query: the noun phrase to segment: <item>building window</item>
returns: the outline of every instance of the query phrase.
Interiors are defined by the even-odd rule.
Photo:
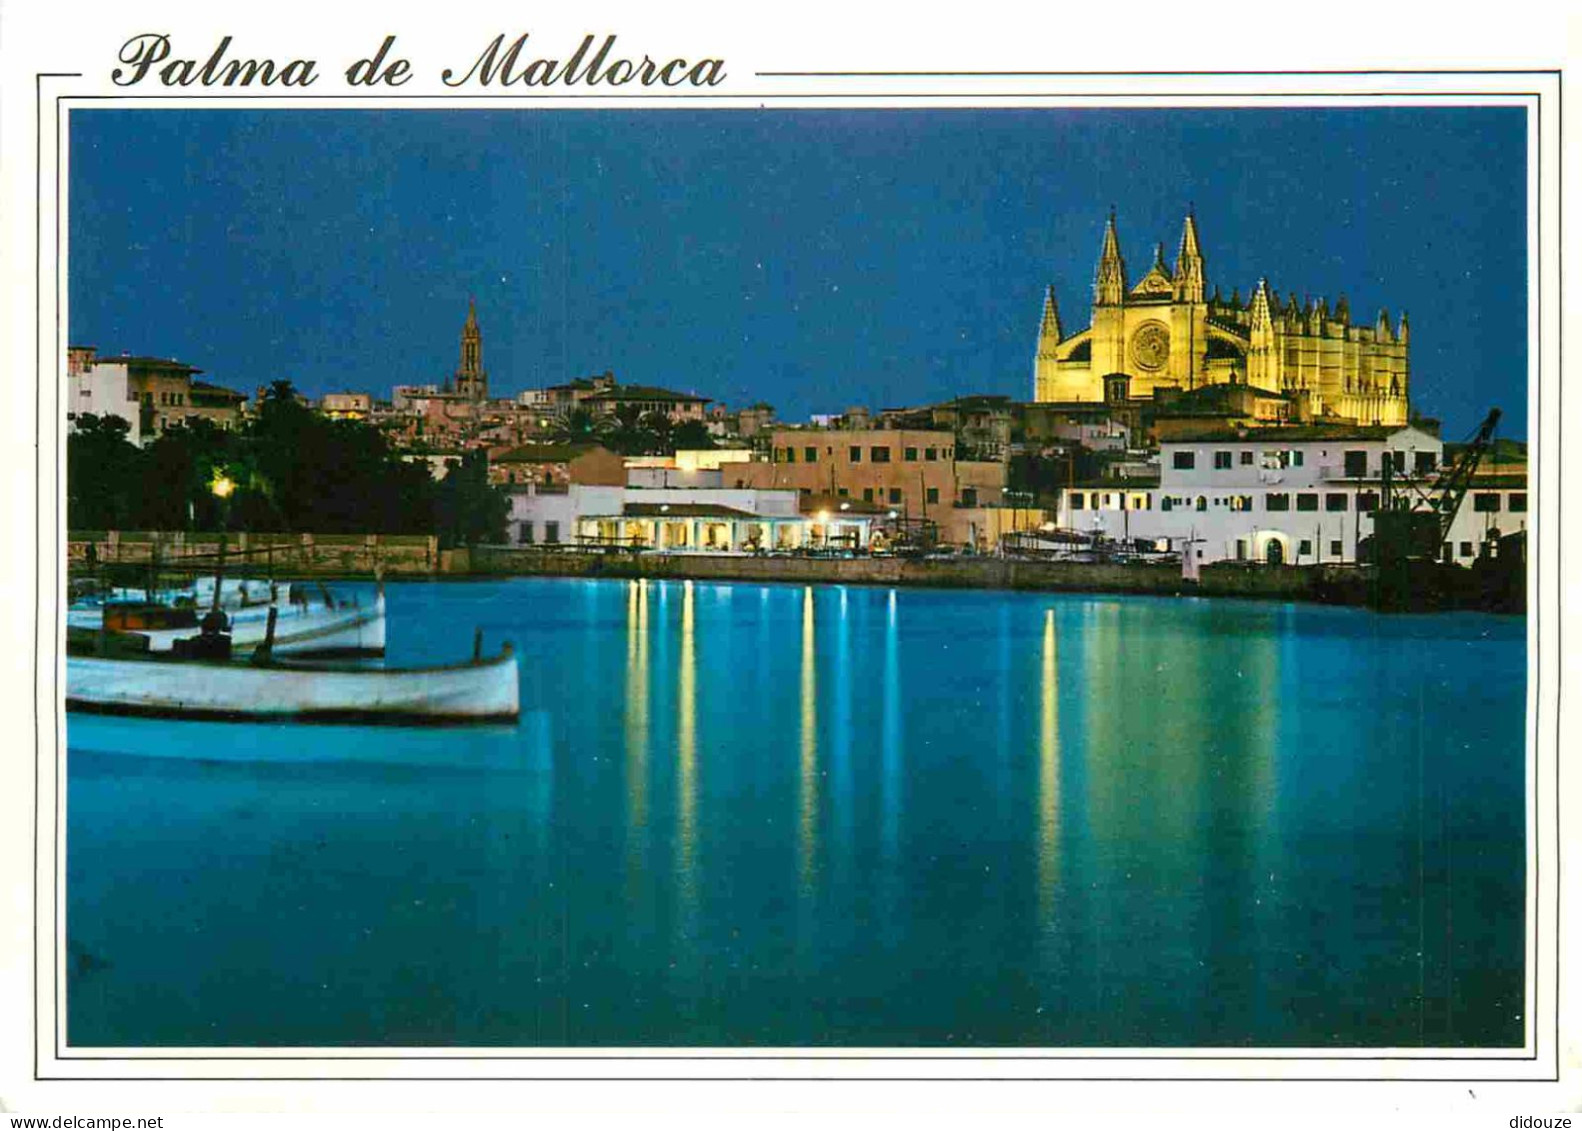
[[[552,544],[559,543],[559,521],[545,521],[545,542]]]
[[[1343,512],[1347,510],[1347,494],[1335,492],[1325,494],[1325,509],[1329,512]]]
[[[1271,493],[1266,496],[1266,511],[1288,511],[1290,507],[1290,499],[1288,494],[1282,493]]]
[[[1377,492],[1358,492],[1357,499],[1357,509],[1359,513],[1375,513],[1379,507],[1379,496]]]
[[[890,462],[890,450],[888,446],[874,446],[870,448],[870,457],[872,462],[877,463],[886,463]]]
[[[938,448],[924,448],[924,455],[925,461],[936,461],[938,457]]]
[[[1292,450],[1290,453],[1290,462],[1291,466],[1300,467],[1304,466],[1304,452],[1301,450]]]
[[[978,505],[978,493],[976,488],[964,488],[961,493],[961,502],[963,506],[970,507],[974,507]]]
[[[1303,512],[1316,512],[1319,508],[1319,496],[1315,493],[1299,493],[1296,497],[1296,510]]]
[[[1313,553],[1311,540],[1300,540],[1298,546],[1297,557],[1309,556]]]
[[[838,488],[837,495],[842,498],[848,497],[849,493],[847,488]]]
[[[1525,513],[1527,510],[1527,495],[1524,491],[1519,493],[1511,493],[1508,497],[1508,502],[1507,509],[1514,513]]]
[[[925,498],[927,503],[936,505],[939,501],[939,492],[937,487],[930,487],[926,489]]]
[[[907,462],[916,462],[918,458],[918,449],[915,447],[906,447],[904,450],[904,460]]]
[[[1242,466],[1251,466],[1254,462],[1254,453],[1249,450],[1244,450],[1239,453],[1239,464]]]
[[[1364,478],[1367,473],[1367,454],[1365,450],[1348,450],[1343,453],[1345,477],[1352,478]]]
[[[1168,512],[1172,510],[1173,502],[1171,497],[1166,496],[1161,498],[1161,511]]]
[[[1429,474],[1435,469],[1436,463],[1435,453],[1431,451],[1419,451],[1414,453],[1414,471],[1418,476]]]
[[[900,488],[892,487],[888,491],[888,499],[890,503],[894,504],[902,502],[902,491]]]
[[[1459,546],[1459,556],[1464,557],[1471,557],[1473,552],[1472,543],[1469,541],[1462,541]]]
[[[1247,556],[1247,546],[1245,540],[1238,539],[1235,544],[1235,556],[1237,560],[1245,560]]]
[[[874,494],[873,488],[863,488],[863,500],[867,502],[872,502]]]
[[[817,448],[813,446],[806,446],[804,450],[804,462],[809,463],[817,463]]]
[[[1499,512],[1500,508],[1500,497],[1498,493],[1488,492],[1490,493],[1475,493],[1473,497],[1473,511],[1481,513]]]
[[[1214,466],[1216,470],[1226,470],[1232,468],[1232,453],[1228,451],[1216,451],[1214,454]]]
[[[1208,511],[1208,501],[1206,497],[1198,496],[1196,502],[1196,510],[1200,512]]]
[[[1341,540],[1330,540],[1330,555],[1337,557],[1343,556],[1343,544]]]
[[[862,459],[862,448],[854,445],[849,448],[849,460],[853,463],[860,463]]]
[[[520,523],[518,540],[522,544],[532,544],[534,541],[534,527],[531,521]]]
[[[785,462],[790,463],[796,463],[796,453],[795,448],[789,447],[785,449]]]
[[[1176,470],[1192,470],[1195,466],[1195,453],[1188,451],[1178,451],[1172,454],[1172,467]]]
[[[1404,473],[1406,452],[1402,451],[1388,451],[1381,454],[1381,474],[1385,463],[1387,460],[1393,473]]]
[[[1070,508],[1073,510],[1080,510],[1085,509],[1086,503],[1085,493],[1081,492],[1072,492],[1070,496]]]

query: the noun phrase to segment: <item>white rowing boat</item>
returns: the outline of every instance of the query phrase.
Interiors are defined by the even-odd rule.
[[[272,660],[264,663],[209,662],[152,656],[143,659],[67,656],[67,710],[180,718],[374,722],[379,723],[454,723],[513,720],[520,715],[518,661],[508,643],[496,657],[437,667],[391,669]]]
[[[276,655],[305,657],[322,656],[383,655],[386,648],[385,602],[382,592],[366,607],[343,601],[334,605],[286,603],[279,605],[272,651]],[[224,608],[229,622],[233,648],[242,657],[266,639],[269,604]],[[170,653],[176,641],[196,634],[196,621],[207,606],[200,606],[191,617],[192,623],[168,627],[147,626],[129,627],[113,626],[119,631],[130,631],[148,639],[149,652]],[[115,609],[113,605],[68,610],[68,629],[97,630],[103,626],[106,608]]]

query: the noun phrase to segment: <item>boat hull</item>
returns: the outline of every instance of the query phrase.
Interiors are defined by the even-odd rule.
[[[515,720],[520,714],[518,663],[509,646],[494,659],[444,667],[395,670],[283,663],[270,665],[67,657],[67,710],[180,718],[255,720],[345,721],[442,724]]]
[[[386,649],[385,599],[381,593],[370,606],[279,605],[272,653],[277,656],[382,656]],[[264,641],[267,632],[268,606],[226,610],[231,624],[232,647],[240,658]],[[151,653],[170,653],[176,640],[196,635],[197,628],[189,627],[165,629],[137,629],[135,634],[148,638]],[[68,628],[98,629],[103,623],[103,610],[76,610],[68,613]]]

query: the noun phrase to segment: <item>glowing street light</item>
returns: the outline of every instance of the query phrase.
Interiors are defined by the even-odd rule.
[[[233,480],[223,474],[218,474],[211,482],[210,487],[212,494],[221,499],[228,499],[234,491],[236,486]]]

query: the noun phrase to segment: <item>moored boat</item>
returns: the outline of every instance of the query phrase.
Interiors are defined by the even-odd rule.
[[[520,715],[518,661],[509,643],[496,656],[443,666],[394,669],[273,659],[244,663],[184,659],[151,654],[141,658],[67,655],[67,710],[199,719],[353,721],[380,723],[459,723],[514,720]]]
[[[368,607],[349,601],[310,603],[299,589],[300,598],[279,605],[271,652],[277,655],[330,657],[335,656],[382,656],[386,648],[385,602],[382,591]],[[67,630],[94,632],[106,627],[115,632],[136,634],[147,639],[149,652],[170,653],[177,641],[195,634],[199,609],[155,605],[122,605],[114,603],[95,607],[68,610]],[[234,649],[248,649],[263,643],[268,633],[269,603],[221,608],[226,612]]]

